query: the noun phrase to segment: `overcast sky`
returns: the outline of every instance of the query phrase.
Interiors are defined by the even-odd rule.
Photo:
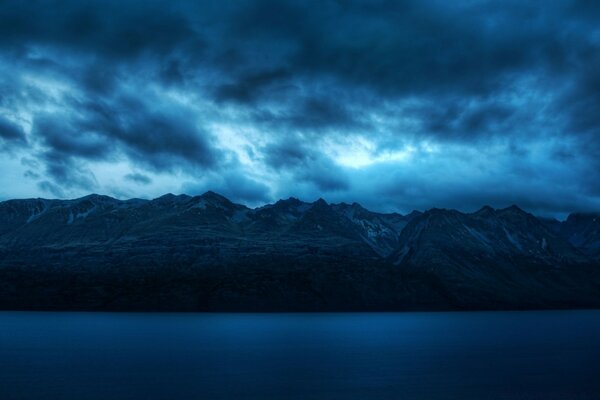
[[[168,192],[198,194],[211,189],[239,202],[253,206],[292,196],[307,200],[356,201],[371,209],[404,212],[436,206],[471,211],[485,204],[501,207],[515,203],[537,214],[561,216],[570,211],[600,210],[600,1],[306,1],[211,1],[203,2],[99,1],[17,1],[0,2],[0,199],[30,197],[73,198],[96,192],[120,198],[152,198]]]

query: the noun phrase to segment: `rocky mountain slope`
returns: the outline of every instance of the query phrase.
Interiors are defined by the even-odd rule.
[[[135,199],[123,201],[96,194],[73,200],[16,199],[0,203],[0,309],[248,310],[374,310],[587,307],[600,305],[598,223],[594,216],[573,215],[564,223],[550,224],[514,206],[500,211],[487,207],[471,214],[436,209],[407,215],[375,213],[355,204],[329,204],[321,199],[311,204],[292,198],[254,209],[238,204],[210,191],[200,196],[168,195],[152,200]]]
[[[560,225],[559,234],[588,256],[599,262],[600,262],[600,214],[586,214],[576,213],[570,215],[567,220]]]
[[[558,233],[554,232],[538,219],[515,206],[504,209],[495,210],[487,206],[472,214],[464,214],[457,211],[433,209],[412,220],[402,232],[399,240],[401,244],[390,258],[395,265],[404,270],[419,271],[431,275],[451,294],[456,304],[465,307],[493,308],[504,304],[525,305],[532,307],[547,305],[576,304],[594,301],[598,292],[597,279],[600,266]]]

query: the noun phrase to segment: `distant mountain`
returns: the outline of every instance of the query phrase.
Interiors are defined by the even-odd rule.
[[[600,263],[600,213],[592,214],[585,214],[577,213],[569,215],[568,219],[560,225],[559,234],[584,253]]]
[[[311,203],[292,198],[254,209],[232,202],[217,193],[208,192],[200,196],[166,195],[153,200],[134,199],[123,201],[96,194],[73,200],[15,199],[0,203],[0,309],[236,310],[365,310],[590,307],[600,305],[600,260],[599,217],[589,214],[573,214],[564,222],[539,219],[515,206],[498,210],[487,207],[471,214],[439,209],[405,215],[372,212],[355,203],[328,204],[323,198]]]
[[[600,265],[596,265],[578,249],[535,217],[515,206],[504,209],[495,210],[487,206],[472,214],[465,214],[452,210],[433,209],[412,220],[401,233],[399,249],[389,258],[399,268],[422,272],[432,276],[450,293],[457,304],[466,308],[476,307],[491,308],[505,304],[524,305],[531,307],[547,305],[576,304],[586,297],[591,301],[596,297],[597,281]]]

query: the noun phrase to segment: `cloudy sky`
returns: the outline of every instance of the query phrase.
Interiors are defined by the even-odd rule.
[[[152,198],[168,192],[198,194],[210,189],[252,206],[291,196],[308,200],[357,201],[371,209],[403,212],[437,206],[471,211],[485,204],[500,207],[515,203],[532,212],[559,216],[574,210],[600,210],[600,1],[376,1],[163,1],[1,1],[0,12],[0,199],[31,197],[72,198],[95,192],[122,198]]]

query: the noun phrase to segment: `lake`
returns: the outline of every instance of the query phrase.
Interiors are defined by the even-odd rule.
[[[0,399],[390,399],[600,399],[600,311],[543,311],[535,312],[251,314],[0,312]]]

